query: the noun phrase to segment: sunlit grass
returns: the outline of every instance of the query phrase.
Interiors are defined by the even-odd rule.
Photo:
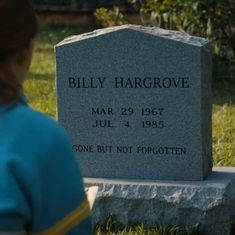
[[[228,80],[224,79],[223,81],[218,81],[213,83],[213,97],[214,95],[213,104],[213,124],[212,128],[213,136],[213,155],[214,165],[219,166],[235,166],[235,77],[232,82]],[[226,68],[222,67],[222,71]]]
[[[197,225],[193,226],[189,229],[187,229],[177,226],[172,226],[168,225],[168,226],[160,224],[157,224],[151,228],[147,228],[142,224],[138,225],[134,225],[130,227],[125,227],[119,224],[114,220],[110,219],[108,219],[106,224],[104,225],[106,226],[99,226],[96,230],[95,234],[98,235],[202,235],[199,231],[199,226]]]
[[[221,106],[217,105],[214,105],[213,120],[213,151],[214,163],[218,166],[235,166],[235,106],[233,105],[229,105],[225,104]]]
[[[200,235],[201,233],[193,231],[185,230],[183,230],[177,227],[172,227],[152,228],[150,229],[143,226],[135,226],[137,227],[126,228],[122,230],[118,231],[112,230],[106,231],[105,229],[104,231],[99,228],[98,229],[95,234],[98,235]]]
[[[56,109],[56,105],[55,91],[54,80],[51,80],[47,81],[43,79],[36,79],[32,80],[25,81],[25,85],[26,95],[30,103],[31,107],[46,114],[52,116],[50,117],[55,117]]]

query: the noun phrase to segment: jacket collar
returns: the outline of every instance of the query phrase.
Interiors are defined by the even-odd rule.
[[[18,102],[16,102],[12,101],[4,104],[0,104],[0,112],[5,111],[12,110],[10,109],[14,108],[20,104],[26,105],[27,107],[27,100],[24,94],[22,93],[20,96],[20,98]]]

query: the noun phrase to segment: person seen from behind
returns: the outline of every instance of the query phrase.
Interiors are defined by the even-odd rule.
[[[22,84],[29,68],[32,56],[37,27],[36,17],[31,4],[28,0],[0,0],[0,235],[60,235],[64,234],[73,235],[91,235],[90,207],[86,197],[79,167],[76,161],[68,138],[64,130],[51,119],[33,110],[28,106],[23,94]]]

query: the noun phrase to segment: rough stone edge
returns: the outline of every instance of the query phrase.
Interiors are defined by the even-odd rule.
[[[210,43],[200,51],[200,64],[201,70],[200,68],[201,74],[200,73],[201,79],[200,78],[201,83],[201,136],[201,143],[203,155],[202,162],[203,175],[206,177],[210,174],[212,173],[213,162],[212,161],[212,62],[211,45]]]
[[[128,29],[137,31],[164,38],[177,41],[184,43],[186,43],[190,45],[199,47],[206,46],[209,42],[208,40],[201,37],[193,36],[191,36],[188,34],[177,31],[169,30],[162,29],[157,27],[147,27],[139,25],[135,25],[127,24],[126,25],[111,27],[100,29],[94,30],[94,31],[78,35],[71,36],[67,38],[65,38],[62,42],[58,43],[55,47],[59,47],[68,44],[73,43],[79,41],[88,39],[103,35],[121,30],[123,30]]]
[[[168,224],[175,223],[178,225],[189,227],[199,223],[203,232],[210,235],[229,235],[231,227],[235,222],[235,168],[214,168],[212,175],[203,181],[159,181],[149,181],[143,180],[139,181],[131,180],[127,181],[123,180],[117,180],[85,178],[85,185],[90,186],[95,185],[99,187],[99,190],[93,210],[92,214],[93,220],[93,225],[104,223],[106,218],[110,215],[114,215],[118,221],[125,225],[137,222],[142,222],[148,226],[151,226],[156,223],[156,220]]]

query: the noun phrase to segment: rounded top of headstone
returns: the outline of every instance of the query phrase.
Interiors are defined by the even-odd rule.
[[[156,27],[147,27],[139,25],[126,24],[126,25],[111,27],[95,30],[91,32],[86,33],[79,35],[70,36],[70,37],[64,39],[63,41],[56,45],[56,47],[63,46],[67,44],[70,44],[79,41],[90,39],[112,33],[114,33],[125,30],[132,30],[158,37],[176,41],[188,44],[194,46],[198,47],[202,47],[210,43],[207,39],[190,35],[185,33],[179,32],[180,31],[167,30]]]

